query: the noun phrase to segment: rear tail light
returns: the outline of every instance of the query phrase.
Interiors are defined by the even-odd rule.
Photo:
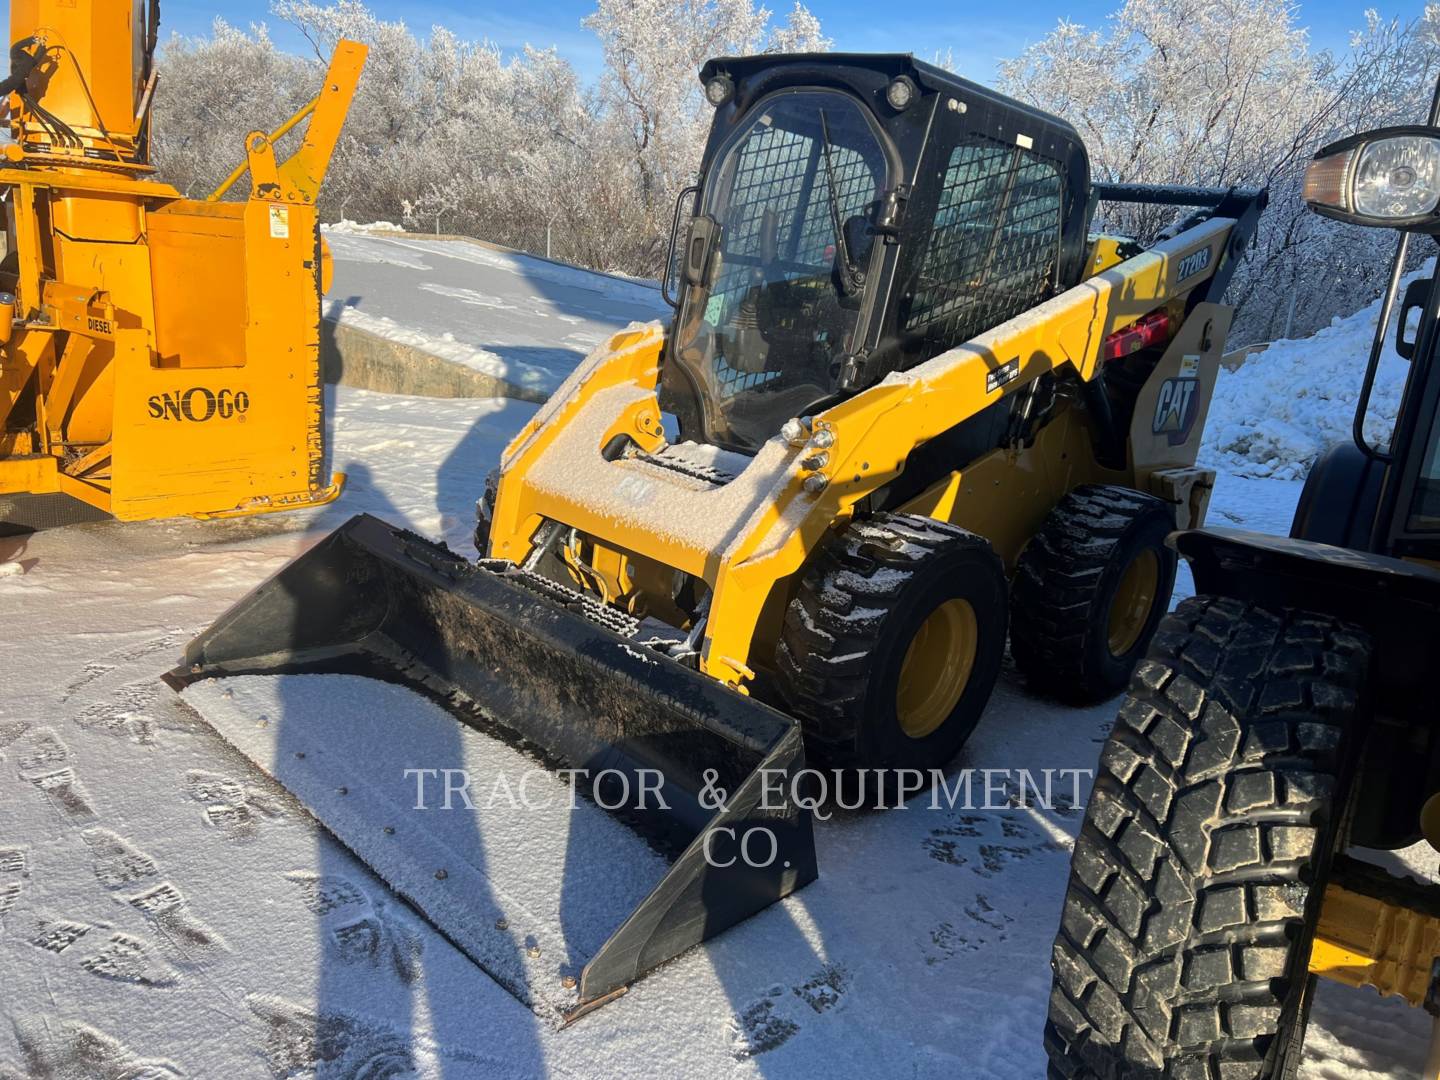
[[[1170,337],[1170,318],[1165,312],[1156,312],[1121,330],[1115,332],[1106,337],[1102,346],[1102,360],[1109,361],[1119,359],[1149,347],[1164,343]]]

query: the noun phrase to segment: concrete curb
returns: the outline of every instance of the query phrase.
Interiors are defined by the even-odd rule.
[[[504,397],[539,403],[544,402],[548,396],[545,392],[512,383],[504,379],[471,369],[421,350],[327,318],[321,318],[321,358],[323,377],[326,382],[386,393],[425,397],[449,398]]]

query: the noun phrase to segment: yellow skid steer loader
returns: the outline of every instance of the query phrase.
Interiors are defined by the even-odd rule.
[[[1176,562],[1164,536],[1202,521],[1214,475],[1194,463],[1231,312],[1220,300],[1266,200],[1263,192],[1093,185],[1080,137],[1063,122],[907,56],[828,54],[714,59],[700,73],[715,115],[697,186],[677,203],[668,294],[677,309],[671,326],[631,326],[585,360],[511,442],[479,502],[478,563],[369,517],[358,517],[243,599],[191,645],[168,681],[195,694],[202,679],[275,673],[344,672],[401,681],[442,701],[473,725],[574,770],[662,773],[668,809],[627,804],[627,821],[669,838],[681,854],[657,887],[597,951],[568,953],[582,969],[569,1011],[604,1001],[648,969],[806,884],[815,874],[805,749],[850,783],[878,769],[877,792],[902,794],[951,761],[981,716],[1007,647],[1037,690],[1079,700],[1117,693],[1167,607]],[[469,925],[427,874],[404,874],[383,829],[354,829],[355,788],[324,768],[345,754],[316,715],[291,707],[279,726],[238,714],[222,731],[316,808],[318,815],[493,974],[496,941],[517,929]],[[1098,201],[1133,200],[1190,209],[1150,245],[1088,233]],[[281,726],[295,754],[261,734]]]
[[[151,107],[155,98],[159,4],[16,0],[11,5],[11,73],[3,82],[13,141],[0,150],[0,192],[6,212],[6,255],[0,266],[0,531],[24,530],[111,515],[126,520],[183,515],[206,517],[249,514],[319,504],[337,497],[344,479],[327,475],[319,344],[319,298],[328,259],[317,229],[316,198],[364,62],[365,46],[342,41],[316,98],[273,135],[253,131],[244,142],[245,159],[221,188],[200,201],[154,179],[149,159]],[[278,161],[274,142],[308,116],[309,123],[294,154]],[[219,201],[247,170],[251,186],[246,201]]]

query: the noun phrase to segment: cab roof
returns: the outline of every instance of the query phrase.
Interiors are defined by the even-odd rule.
[[[948,94],[970,105],[979,102],[1022,114],[1076,143],[1082,142],[1077,131],[1063,119],[914,57],[908,53],[861,53],[829,52],[815,53],[768,54],[712,58],[703,65],[698,76],[702,84],[718,73],[727,75],[736,83],[738,96],[750,99],[773,88],[810,83],[886,83],[902,75],[910,77],[923,92]]]

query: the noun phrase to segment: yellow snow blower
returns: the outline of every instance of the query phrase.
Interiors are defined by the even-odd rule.
[[[1035,688],[1073,700],[1117,693],[1167,607],[1176,564],[1165,535],[1202,521],[1214,475],[1194,463],[1231,312],[1220,300],[1266,201],[1263,191],[1093,185],[1082,141],[1066,123],[906,56],[829,54],[715,59],[701,73],[715,115],[697,189],[681,195],[672,235],[672,326],[632,326],[586,359],[513,440],[479,503],[478,563],[370,517],[358,517],[250,594],[191,644],[171,683],[278,672],[358,672],[401,681],[449,704],[466,720],[571,768],[663,772],[669,810],[628,806],[627,820],[676,839],[682,854],[651,895],[584,964],[573,1008],[604,1000],[651,967],[764,907],[815,876],[801,743],[848,782],[880,768],[887,800],[953,759],[982,714],[1007,646]],[[263,740],[253,714],[221,729],[266,769],[298,783],[321,818],[486,966],[505,930],[459,928],[425,875],[395,872],[397,842],[355,827],[320,771],[343,750],[301,708],[282,721],[305,765]],[[1191,208],[1149,245],[1088,233],[1097,203],[1108,199]],[[772,859],[708,858],[717,836]],[[713,788],[741,793],[720,812],[706,798]]]
[[[195,201],[153,178],[149,157],[151,109],[157,88],[158,4],[14,0],[11,5],[11,70],[2,87],[9,103],[11,142],[0,151],[0,187],[6,211],[6,255],[0,266],[0,529],[25,529],[109,515],[122,519],[249,514],[324,503],[338,496],[343,479],[326,474],[318,306],[326,257],[317,231],[316,198],[364,62],[364,46],[342,41],[316,98],[273,135],[255,131],[246,138],[242,166],[208,199]],[[276,157],[276,140],[308,116],[309,122],[297,150],[283,162]],[[246,201],[219,201],[247,169],[251,187]]]

